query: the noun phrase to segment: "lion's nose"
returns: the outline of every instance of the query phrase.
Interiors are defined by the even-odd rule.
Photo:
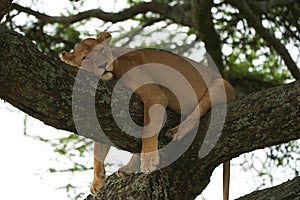
[[[59,58],[62,59],[62,58],[65,54],[66,52],[64,50],[63,52],[59,54]]]
[[[108,62],[106,62],[102,63],[102,64],[97,66],[98,69],[105,69],[108,64]]]

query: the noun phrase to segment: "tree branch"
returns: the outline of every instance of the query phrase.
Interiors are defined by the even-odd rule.
[[[191,199],[199,195],[209,182],[212,173],[215,167],[227,160],[246,152],[265,147],[286,142],[300,138],[300,80],[293,83],[251,94],[244,98],[228,103],[226,120],[220,138],[211,151],[206,152],[213,143],[211,139],[218,138],[219,131],[213,129],[221,124],[220,115],[215,116],[209,113],[203,117],[196,135],[190,134],[179,142],[172,142],[171,149],[161,152],[161,164],[169,162],[168,158],[173,156],[177,151],[182,149],[186,150],[179,158],[164,168],[149,174],[136,174],[127,178],[121,179],[114,176],[110,177],[104,187],[100,196],[110,199],[119,199],[127,195],[137,199]],[[111,109],[111,95],[115,82],[99,82],[95,76],[87,72],[81,72],[82,76],[77,75],[77,69],[67,65],[54,58],[49,57],[39,52],[35,45],[22,36],[9,30],[3,26],[0,26],[0,98],[8,102],[32,116],[51,126],[77,133],[101,142],[112,143],[119,147],[132,152],[140,152],[141,141],[120,131],[112,116]],[[165,131],[179,122],[180,117],[172,111],[168,111],[168,119],[160,135],[159,142],[160,150],[171,141],[164,136]],[[135,122],[140,123],[143,118],[143,106],[139,98],[133,95],[130,106],[131,116]],[[99,122],[109,140],[102,135],[98,126]],[[225,112],[221,105],[215,108],[216,113]],[[115,100],[116,104],[125,97],[121,95]],[[199,157],[199,152],[204,152],[209,153],[203,157]],[[210,133],[206,137],[207,129],[211,129]],[[127,117],[120,112],[119,117]],[[74,120],[81,125],[76,127]],[[74,109],[80,112],[74,113]]]
[[[218,67],[221,73],[223,73],[224,68],[223,59],[223,55],[221,51],[221,41],[219,36],[215,29],[212,16],[211,10],[213,6],[213,2],[210,0],[209,1],[205,0],[193,0],[193,4],[192,8],[193,12],[192,11],[193,17],[193,28],[194,26],[198,32],[199,30],[199,35],[201,39],[205,44],[205,47],[207,51],[212,58],[215,63]]]
[[[249,25],[253,27],[264,40],[277,51],[280,56],[281,56],[290,72],[295,79],[298,80],[300,79],[300,71],[297,65],[293,60],[288,51],[280,41],[276,39],[274,35],[271,32],[264,28],[257,16],[255,16],[254,12],[248,4],[248,1],[228,0],[226,1],[230,3],[234,6],[239,9],[241,15],[248,21]]]
[[[126,34],[126,37],[128,37],[128,41],[121,46],[129,46],[129,43],[135,40],[133,39],[142,32],[146,27],[151,26],[156,23],[165,20],[161,18],[153,18],[155,19],[150,19],[139,28],[130,32]]]
[[[254,200],[252,199],[258,200],[275,199],[298,200],[300,196],[300,186],[299,188],[300,182],[300,177],[295,177],[294,179],[286,182],[280,185],[262,190],[256,191],[252,193],[242,197],[241,197],[236,200]]]
[[[249,5],[254,8],[255,8],[256,13],[261,13],[259,14],[268,13],[269,11],[269,10],[275,7],[279,7],[286,6],[290,5],[294,3],[298,3],[297,0],[284,0],[286,1],[278,0],[268,0],[266,1],[248,1]]]
[[[12,3],[12,0],[0,0],[0,21],[2,20],[5,15],[6,15],[9,10]]]
[[[93,18],[97,18],[105,21],[114,23],[126,20],[132,18],[138,14],[144,14],[148,12],[152,12],[157,13],[176,22],[184,22],[185,24],[189,23],[189,19],[181,17],[178,15],[178,11],[184,8],[182,5],[170,6],[164,3],[160,3],[155,1],[151,2],[143,2],[135,5],[129,8],[124,10],[117,13],[111,13],[105,12],[100,9],[94,9],[82,12],[75,15],[69,16],[49,16],[45,14],[38,12],[26,7],[13,3],[11,8],[34,16],[45,24],[50,23],[59,23],[67,25],[80,21],[84,19]]]

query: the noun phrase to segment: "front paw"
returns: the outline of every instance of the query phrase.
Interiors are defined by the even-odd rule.
[[[131,175],[134,173],[123,171],[122,171],[121,167],[117,172],[117,176],[120,177],[126,177]]]
[[[128,176],[136,172],[140,172],[141,159],[139,155],[140,154],[134,154],[131,158],[129,162],[124,166],[119,169],[117,173],[117,174],[119,177],[123,177]]]
[[[146,153],[142,153],[141,158],[141,171],[144,173],[149,173],[153,171],[155,171],[156,167],[159,163],[159,156],[158,151],[154,151],[152,152]]]
[[[90,191],[93,196],[97,196],[100,192],[105,182],[106,177],[105,176],[105,175],[101,176],[100,178],[96,178],[94,179],[92,184],[90,188]]]
[[[170,138],[175,139],[177,134],[178,134],[179,126],[175,126],[177,127],[172,128],[167,131],[166,136]]]
[[[120,168],[119,169],[117,172],[117,176],[120,177],[124,177],[132,175],[134,172],[132,166],[131,167],[130,163]]]
[[[183,125],[179,126],[177,126],[168,130],[166,134],[167,136],[167,137],[171,138],[176,141],[179,141],[180,140],[186,135],[187,131],[185,128],[184,130],[185,126]],[[179,128],[180,126],[180,130]]]

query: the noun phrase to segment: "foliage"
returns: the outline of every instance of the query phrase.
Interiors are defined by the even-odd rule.
[[[88,162],[88,160],[92,160],[93,155],[91,155],[92,149],[92,141],[89,140],[74,134],[69,134],[68,136],[55,139],[49,139],[39,135],[35,135],[27,130],[28,117],[25,114],[24,121],[24,135],[35,140],[46,143],[48,145],[53,149],[54,155],[51,159],[53,159],[54,166],[49,166],[48,173],[52,173],[58,175],[58,176],[62,174],[67,177],[70,176],[71,182],[65,185],[57,185],[57,189],[62,190],[66,190],[69,199],[82,199],[85,191],[90,185],[83,183],[81,185],[77,185],[73,183],[71,177],[74,176],[74,173],[86,172],[92,170],[92,163]],[[81,188],[86,188],[82,191]],[[31,122],[32,118],[29,122]]]
[[[233,78],[238,77],[251,77],[257,80],[271,83],[277,85],[284,84],[287,80],[291,80],[293,79],[287,68],[284,67],[284,62],[273,48],[270,48],[266,41],[259,35],[255,29],[250,26],[247,21],[239,15],[238,10],[226,5],[222,5],[218,9],[214,9],[213,12],[217,29],[224,45],[223,48],[223,52],[225,56],[225,69],[228,76]],[[265,23],[269,26],[272,31],[273,31],[283,35],[278,39],[285,39],[286,43],[291,43],[297,47],[300,45],[299,41],[292,37],[288,36],[284,38],[285,31],[281,29],[281,26],[277,26],[266,17],[268,16],[264,16]],[[223,14],[219,14],[221,10]]]
[[[276,176],[277,173],[283,174],[288,177],[292,177],[299,176],[300,170],[299,172],[300,166],[300,145],[299,141],[293,141],[285,144],[278,145],[253,152],[244,155],[244,161],[240,164],[242,168],[246,171],[251,171],[256,182],[257,189],[261,189],[271,184],[277,183],[278,181],[280,182],[283,180],[279,180]]]
[[[12,29],[23,33],[27,37],[36,43],[39,49],[49,55],[54,57],[57,56],[58,52],[62,52],[64,50],[69,50],[73,49],[74,45],[80,41],[80,33],[77,29],[77,26],[73,25],[67,26],[67,27],[61,24],[48,25],[41,23],[32,21],[28,23],[21,24],[17,24],[17,21],[13,21],[13,16],[8,22],[7,20],[7,25]]]

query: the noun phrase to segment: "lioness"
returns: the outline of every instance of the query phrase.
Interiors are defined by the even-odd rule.
[[[73,52],[63,52],[61,55],[61,60],[73,66],[90,71],[95,74],[101,77],[102,80],[108,80],[112,78],[119,80],[121,79],[123,84],[132,89],[142,100],[144,104],[144,125],[142,143],[141,157],[134,155],[128,164],[119,170],[119,175],[125,175],[121,172],[134,171],[150,172],[155,170],[156,166],[159,162],[159,155],[157,150],[158,138],[158,134],[164,121],[165,108],[167,107],[188,117],[179,125],[173,128],[168,131],[168,136],[178,140],[185,136],[190,131],[195,128],[200,117],[204,115],[211,107],[212,103],[211,99],[214,99],[214,105],[224,103],[235,98],[233,87],[217,73],[211,69],[200,64],[172,53],[160,50],[148,49],[109,48],[111,38],[111,34],[105,31],[96,39],[89,38],[82,41],[74,48]],[[105,181],[105,177],[104,160],[109,150],[110,146],[95,141],[94,146],[94,180],[91,187],[91,193],[95,195],[98,194]],[[189,96],[191,96],[182,85],[169,74],[163,74],[159,67],[163,65],[167,66],[180,74],[188,81],[197,100],[193,101]],[[167,88],[157,84],[160,80],[175,84],[176,88],[183,97],[179,103],[174,94]],[[146,84],[140,87],[140,83],[146,80],[152,84]],[[134,74],[127,73],[134,68],[137,68]],[[225,90],[226,97],[219,96]],[[126,74],[126,78],[122,79],[123,74]],[[138,68],[137,67],[142,65],[147,67]],[[228,191],[224,198],[228,198]]]

